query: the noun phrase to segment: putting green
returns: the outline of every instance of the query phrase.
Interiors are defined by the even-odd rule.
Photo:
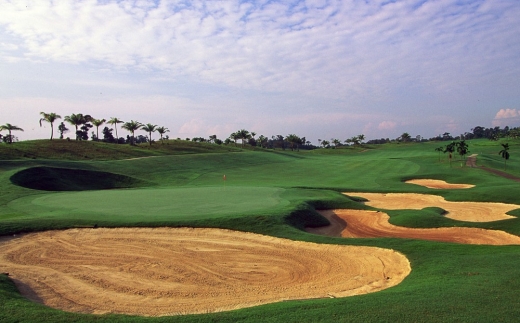
[[[53,216],[62,216],[66,214],[73,216],[85,216],[92,218],[107,216],[114,217],[124,217],[133,221],[166,219],[188,220],[217,217],[224,215],[259,213],[259,211],[267,210],[288,205],[289,201],[279,197],[285,189],[279,188],[257,187],[194,187],[192,188],[131,189],[106,190],[41,194],[20,198],[9,203],[7,207],[23,212],[28,215]]]

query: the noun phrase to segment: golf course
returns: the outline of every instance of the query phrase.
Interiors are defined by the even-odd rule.
[[[89,141],[45,140],[23,141],[0,147],[0,322],[514,322],[520,317],[520,198],[518,191],[520,176],[520,139],[500,140],[476,139],[467,141],[473,159],[469,163],[455,155],[452,161],[435,151],[438,142],[393,143],[295,151],[169,140],[151,145],[121,145]],[[511,157],[506,164],[499,154],[501,142],[509,144]]]

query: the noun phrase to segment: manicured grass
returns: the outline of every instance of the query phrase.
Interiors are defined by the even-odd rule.
[[[280,188],[258,187],[222,187],[161,188],[157,189],[140,189],[72,192],[52,194],[33,195],[15,200],[8,204],[9,208],[22,213],[36,217],[59,218],[71,216],[96,221],[118,223],[143,223],[157,221],[195,220],[222,216],[223,214],[238,215],[256,214],[266,210],[272,211],[289,204],[287,200],[280,198],[280,194],[285,190]]]
[[[233,152],[209,151],[202,144],[198,149],[206,149],[205,153],[176,155],[154,152],[154,158],[121,160],[124,154],[134,154],[145,147],[126,147],[127,153],[103,151],[97,160],[84,160],[79,153],[54,154],[52,158],[44,156],[13,161],[0,161],[0,232],[6,234],[27,231],[98,225],[113,226],[167,226],[221,227],[319,243],[377,246],[394,249],[405,254],[412,262],[412,273],[398,286],[373,294],[345,298],[286,302],[215,314],[157,318],[147,318],[118,315],[83,315],[63,312],[30,302],[21,297],[9,277],[0,275],[0,321],[16,322],[323,322],[512,322],[519,318],[520,262],[520,246],[477,246],[402,239],[347,239],[316,236],[300,231],[306,225],[316,226],[326,222],[314,212],[314,208],[367,208],[338,193],[345,191],[413,192],[437,194],[454,201],[488,201],[520,204],[517,182],[474,168],[460,167],[460,162],[452,162],[451,168],[444,154],[440,156],[433,150],[444,143],[374,145],[366,149],[345,149],[292,152],[286,151],[242,151],[230,147]],[[520,219],[514,219],[489,223],[462,223],[442,217],[442,211],[434,207],[421,210],[402,210],[388,211],[392,222],[411,227],[471,226],[504,230],[520,236]],[[52,192],[14,185],[20,173],[29,178],[53,180],[65,175],[69,180],[60,189],[75,187],[82,191]],[[498,153],[501,146],[495,142],[478,140],[468,142],[471,153],[479,153],[478,162],[499,168],[504,164]],[[433,178],[455,183],[476,184],[475,188],[464,190],[433,190],[403,182],[412,178]],[[86,176],[72,176],[82,172],[106,172],[113,186],[123,184],[131,189],[100,190],[95,187],[104,180],[98,179],[86,184]],[[512,141],[507,170],[512,174],[520,174],[520,142]],[[67,170],[51,177],[46,168]],[[102,150],[101,144],[94,142],[92,147]],[[510,213],[520,216],[520,209]]]

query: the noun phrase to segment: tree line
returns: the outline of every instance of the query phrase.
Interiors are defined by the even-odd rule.
[[[92,131],[91,138],[94,141],[102,141],[112,143],[128,143],[134,146],[136,143],[149,142],[151,146],[152,140],[152,132],[159,132],[161,142],[163,141],[165,133],[169,132],[168,128],[162,126],[154,125],[150,123],[144,124],[133,120],[125,122],[118,118],[114,117],[110,118],[110,120],[93,118],[92,116],[79,113],[63,117],[64,122],[61,122],[58,126],[58,131],[60,135],[60,139],[64,139],[64,134],[70,131],[65,122],[75,127],[75,140],[89,140],[88,131],[95,126],[96,132]],[[62,118],[59,114],[53,113],[40,112],[41,117],[39,121],[40,127],[45,122],[51,124],[51,131],[50,140],[53,140],[54,134],[54,124],[57,120]],[[0,131],[7,130],[10,134],[2,136],[0,133],[0,139],[7,143],[11,143],[17,139],[12,133],[12,131],[23,131],[23,129],[9,123],[0,126]],[[118,137],[117,128],[117,124],[121,124],[121,128],[128,130],[132,135],[126,138]],[[99,135],[99,127],[106,123],[114,126],[114,129],[106,127],[102,129],[103,138],[101,139]],[[134,133],[138,130],[142,130],[148,133],[148,137],[140,135],[136,137]],[[112,133],[115,128],[115,137]]]
[[[149,123],[145,124],[133,120],[126,122],[116,117],[108,119],[97,119],[87,114],[78,113],[65,116],[58,126],[58,131],[60,135],[60,139],[64,139],[64,134],[70,131],[65,123],[74,126],[75,140],[88,140],[91,131],[90,139],[94,141],[100,141],[119,144],[126,143],[132,145],[143,143],[147,143],[151,145],[154,141],[151,135],[155,132],[159,133],[161,142],[169,137],[165,134],[169,132],[168,128]],[[214,135],[205,138],[201,137],[184,138],[196,142],[206,142],[220,145],[224,144],[228,145],[233,144],[237,147],[238,141],[242,148],[246,145],[272,149],[289,149],[294,150],[324,148],[337,148],[343,146],[359,146],[364,144],[365,135],[361,134],[342,141],[336,138],[326,139],[318,139],[318,146],[314,145],[303,136],[292,134],[284,136],[279,134],[268,137],[261,135],[257,136],[256,132],[241,129],[232,133],[223,140]],[[392,142],[399,142],[454,141],[464,142],[469,139],[487,138],[491,140],[497,140],[501,138],[509,138],[514,139],[520,137],[520,127],[511,128],[507,126],[503,128],[498,127],[488,128],[477,126],[470,131],[455,137],[448,132],[428,139],[424,138],[419,135],[413,137],[407,132],[394,139],[385,138],[369,140],[365,144],[382,144]],[[20,127],[7,123],[0,126],[0,131],[8,131],[7,135],[0,134],[0,140],[10,144],[18,139],[11,132],[16,131],[24,131]],[[39,121],[41,127],[44,122],[51,124],[51,133],[50,140],[53,140],[54,132],[54,124],[63,117],[55,113],[40,112],[41,117]],[[118,125],[132,134],[125,137],[118,137]],[[147,136],[134,134],[138,130],[146,131]],[[100,129],[104,124],[113,126],[113,128],[103,127],[100,134]],[[456,149],[459,144],[454,144]],[[95,132],[90,130],[95,128]]]

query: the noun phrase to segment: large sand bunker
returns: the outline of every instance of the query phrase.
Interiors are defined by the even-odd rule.
[[[377,248],[318,244],[288,240],[255,234],[216,229],[165,228],[101,229],[76,229],[29,234],[14,238],[1,238],[0,243],[0,272],[9,272],[22,294],[33,300],[62,310],[86,313],[120,313],[151,316],[223,311],[286,300],[348,296],[378,291],[400,283],[411,272],[410,263],[403,255],[392,250]]]
[[[458,243],[471,244],[504,245],[520,245],[520,237],[498,230],[488,230],[476,228],[462,228],[458,227],[425,229],[407,228],[393,225],[389,223],[389,216],[383,212],[363,210],[357,210],[343,209],[341,210],[332,210],[320,211],[320,213],[330,221],[331,225],[319,228],[307,229],[307,231],[318,234],[351,238],[388,237],[407,238]]]
[[[426,179],[414,179],[410,180],[404,182],[406,183],[413,184],[423,186],[428,188],[437,189],[466,189],[470,188],[475,187],[475,185],[469,184],[454,184],[448,183],[442,180]]]
[[[403,209],[422,209],[428,207],[438,207],[443,209],[448,212],[445,216],[454,220],[474,222],[488,222],[509,219],[515,217],[505,214],[508,212],[520,208],[520,205],[499,203],[475,202],[454,202],[446,201],[443,197],[435,195],[408,193],[372,193],[350,192],[345,194],[349,196],[357,196],[368,200],[365,204],[373,207],[390,210]]]

